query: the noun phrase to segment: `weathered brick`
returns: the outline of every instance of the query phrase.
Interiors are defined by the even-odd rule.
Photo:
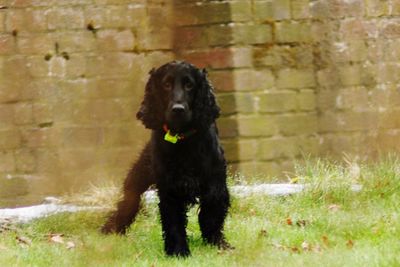
[[[299,154],[299,150],[297,144],[297,138],[283,138],[279,137],[277,138],[272,138],[260,140],[259,144],[259,148],[258,155],[261,160],[274,160],[282,158],[292,158]]]
[[[251,67],[252,63],[252,50],[249,48],[215,48],[211,49],[191,50],[183,53],[182,57],[186,60],[201,68],[210,68],[217,69],[221,68],[244,67]]]
[[[398,19],[392,19],[388,20],[383,20],[381,25],[380,36],[382,36],[384,38],[399,38],[400,36],[400,20]]]
[[[101,145],[104,141],[103,133],[103,129],[96,127],[70,127],[62,129],[62,145],[67,148],[80,147],[80,148],[85,147],[93,147]]]
[[[139,67],[140,63],[139,61],[141,57],[130,53],[124,53],[114,52],[112,53],[105,53],[105,54],[92,57],[88,57],[87,66],[87,70],[86,74],[88,77],[93,76],[102,76],[111,77],[115,76],[117,77],[130,75],[129,74],[140,69]],[[115,71],[117,68],[117,72]]]
[[[276,24],[276,41],[281,43],[304,42],[311,42],[312,40],[311,29],[311,24],[306,22],[299,22],[295,21],[287,22],[289,21],[285,21],[277,23]]]
[[[7,15],[5,25],[8,32],[15,30],[19,32],[32,32],[45,31],[47,28],[47,19],[46,10],[42,9],[34,9],[28,8],[26,9],[12,9],[6,12]]]
[[[29,124],[33,122],[33,118],[32,113],[33,115],[32,104],[30,103],[18,103],[20,104],[16,104],[14,108],[15,109],[14,114],[14,120],[16,124],[20,125]]]
[[[255,108],[255,98],[253,94],[252,93],[236,94],[238,93],[234,94],[228,94],[218,95],[218,103],[221,109],[222,113],[228,115],[238,113],[250,113],[254,112]]]
[[[60,53],[65,52],[71,53],[95,51],[100,40],[96,39],[96,38],[91,32],[87,31],[75,31],[71,32],[56,32],[53,36],[54,40],[57,41]],[[84,56],[83,54],[79,56]]]
[[[0,104],[0,128],[7,128],[13,125],[14,121],[14,115],[15,111],[14,109],[14,105],[10,104]]]
[[[17,129],[0,129],[0,150],[10,149],[14,149],[20,146],[21,144],[21,137]]]
[[[314,87],[315,85],[315,79],[313,71],[310,69],[281,69],[283,70],[279,70],[278,74],[277,85],[278,88],[294,89]]]
[[[278,20],[289,19],[291,10],[290,5],[290,0],[269,0],[265,1],[255,1],[254,3],[254,7],[255,17],[260,20],[264,20],[268,21],[273,20]]]
[[[4,32],[6,28],[5,27],[5,23],[6,13],[4,11],[0,11],[0,32]]]
[[[229,7],[230,9],[230,14],[232,21],[239,22],[252,20],[253,15],[252,14],[252,6],[250,2],[248,1],[234,1],[236,2],[231,2]]]
[[[48,27],[50,30],[61,29],[80,29],[84,28],[84,14],[83,9],[79,8],[56,8],[48,11],[47,16]]]
[[[15,167],[15,161],[14,154],[11,152],[13,151],[0,151],[0,173],[14,172],[16,168]]]
[[[308,0],[291,0],[291,14],[293,19],[305,19],[310,18],[310,9],[309,11],[310,1]]]
[[[297,107],[296,94],[295,92],[269,92],[271,93],[267,93],[259,95],[259,112],[280,113],[297,110],[296,109]]]
[[[132,147],[132,149],[137,149],[139,148],[134,146],[138,143],[138,140],[144,140],[147,139],[148,133],[144,128],[138,129],[138,124],[132,121],[131,123],[126,123],[123,125],[113,126],[104,128],[103,133],[103,141],[106,146],[115,147]],[[139,141],[139,144],[144,144],[140,141]]]
[[[260,24],[261,25],[241,24],[243,25],[237,24],[239,25],[234,26],[232,34],[233,34],[233,40],[235,44],[261,44],[272,43],[272,28],[270,25]],[[212,40],[210,37],[210,41],[212,44]],[[219,45],[216,42],[215,45]]]
[[[338,94],[336,98],[336,108],[341,109],[346,109],[365,110],[365,109],[368,105],[368,93],[366,89],[362,87],[353,87],[347,89],[338,91]]]
[[[234,81],[235,89],[239,91],[245,91],[262,90],[269,89],[274,86],[274,78],[271,71],[267,70],[248,70],[242,69],[244,70],[238,70],[234,72]]]
[[[364,1],[360,0],[350,0],[352,1],[344,0],[337,0],[329,1],[320,0],[316,1],[312,1],[310,4],[311,13],[314,18],[332,18],[355,17],[362,17],[364,14]]]
[[[365,4],[366,6],[366,14],[371,17],[379,17],[384,15],[388,15],[389,11],[389,3],[388,1],[376,0],[366,0]]]
[[[37,125],[45,123],[49,123],[53,121],[53,112],[52,104],[50,103],[44,102],[46,103],[34,103],[33,106],[33,119],[34,121]]]
[[[222,138],[237,137],[238,135],[238,123],[236,119],[235,118],[231,118],[225,117],[223,118],[219,118],[217,122],[218,127],[219,131],[219,136]]]
[[[354,40],[356,41],[344,42],[339,42],[333,43],[332,48],[332,61],[337,62],[356,62],[363,61],[367,59],[368,49],[366,42],[362,40]]]
[[[341,33],[344,39],[349,40],[361,39],[372,38],[377,38],[379,33],[378,29],[378,25],[373,21],[369,21],[356,19],[347,19],[341,21],[340,29],[340,33]]]
[[[56,129],[51,127],[47,127],[45,128],[31,128],[23,129],[21,132],[22,140],[27,148],[52,147],[59,145],[61,141],[60,136],[58,129]]]
[[[302,90],[297,96],[297,105],[299,110],[304,111],[312,111],[316,109],[316,106],[317,102],[315,92],[312,90]]]
[[[239,120],[238,125],[239,135],[242,137],[248,137],[269,136],[274,135],[277,131],[277,123],[274,116],[259,116],[255,117],[243,117]]]
[[[361,83],[361,70],[359,65],[348,65],[346,66],[342,66],[339,70],[339,77],[342,85],[347,86],[353,86],[360,85]]]
[[[0,55],[8,55],[12,54],[16,52],[16,47],[14,38],[11,35],[7,34],[0,34]]]
[[[222,142],[222,145],[224,149],[226,157],[229,162],[234,162],[252,160],[256,158],[257,143],[256,140],[227,140]]]
[[[36,159],[34,151],[29,149],[22,148],[15,151],[15,157],[16,171],[19,173],[32,173],[36,171]]]
[[[102,51],[116,51],[133,50],[135,43],[134,37],[132,31],[128,30],[119,31],[117,30],[102,30],[97,33],[97,41],[98,49]]]
[[[114,28],[143,27],[146,23],[146,8],[141,5],[116,5],[114,6],[110,5],[106,7],[102,6],[89,6],[87,9],[86,7],[84,13],[85,21],[85,25],[91,24],[95,29],[102,28]],[[154,9],[149,8],[148,12],[154,13]],[[161,19],[159,14],[157,19]],[[162,18],[166,17],[163,14]],[[163,25],[161,23],[157,25]]]
[[[45,33],[47,34],[35,34],[21,35],[18,39],[17,43],[19,52],[23,54],[39,54],[54,53],[55,49],[55,45],[56,39],[55,41],[53,34],[49,34]]]
[[[313,134],[317,132],[317,118],[316,114],[289,114],[285,115],[279,115],[276,119],[278,124],[279,130],[282,135],[287,136],[299,135],[308,134],[308,135]]]
[[[308,67],[313,64],[314,57],[313,52],[311,47],[307,45],[290,46],[284,45],[275,45],[275,46],[264,48],[255,48],[254,50],[253,57],[255,62],[255,66],[259,66],[261,67],[268,66],[273,66],[298,67]]]
[[[220,3],[216,2],[200,5],[189,5],[181,6],[177,7],[174,11],[177,19],[176,21],[177,25],[192,25],[222,23],[230,22],[231,20],[230,3],[226,2]]]

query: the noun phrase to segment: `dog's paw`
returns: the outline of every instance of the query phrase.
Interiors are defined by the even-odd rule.
[[[176,247],[168,249],[167,247],[166,252],[166,253],[168,256],[179,257],[187,257],[191,254],[189,249],[186,245],[186,247]]]
[[[224,239],[221,239],[220,241],[215,244],[218,248],[218,249],[225,250],[232,250],[236,248],[234,247]]]

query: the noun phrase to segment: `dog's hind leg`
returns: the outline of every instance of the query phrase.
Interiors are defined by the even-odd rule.
[[[118,202],[116,211],[112,212],[107,221],[102,228],[101,231],[106,234],[111,233],[125,234],[126,230],[134,220],[136,215],[139,210],[140,206],[141,195],[155,182],[152,174],[149,149],[147,146],[138,160],[134,165],[128,174],[125,180],[123,190],[123,198]]]

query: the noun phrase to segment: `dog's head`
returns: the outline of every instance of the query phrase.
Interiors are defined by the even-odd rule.
[[[137,118],[142,121],[146,128],[155,130],[161,129],[165,123],[174,133],[182,132],[192,127],[198,130],[207,129],[215,120],[219,115],[219,109],[216,103],[212,87],[207,78],[207,74],[205,70],[201,70],[189,63],[178,61],[173,61],[151,71],[146,87],[144,99],[137,114]]]

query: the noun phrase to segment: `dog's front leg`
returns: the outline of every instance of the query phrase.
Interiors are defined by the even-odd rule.
[[[187,209],[186,204],[182,201],[159,191],[160,202],[159,205],[163,234],[165,250],[166,254],[172,256],[178,256],[185,257],[190,255],[190,251],[188,246],[186,232],[187,219],[186,215]]]
[[[208,243],[219,247],[223,249],[232,248],[229,244],[225,239],[223,233],[223,229],[224,223],[228,210],[230,203],[229,193],[227,188],[226,183],[221,181],[222,182],[210,183],[207,188],[203,193],[200,199],[200,204],[199,223],[202,234],[203,239]]]

